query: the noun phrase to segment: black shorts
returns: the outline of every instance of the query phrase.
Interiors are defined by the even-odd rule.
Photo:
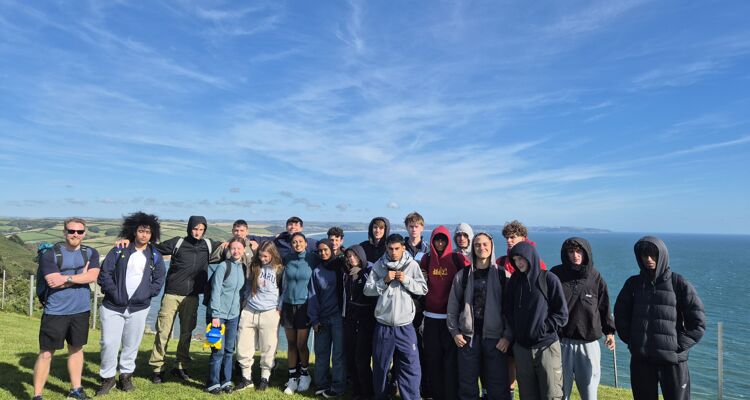
[[[63,348],[66,341],[70,347],[81,347],[87,343],[88,337],[90,312],[68,315],[53,315],[43,314],[42,316],[39,334],[39,342],[40,350],[58,350]]]
[[[281,324],[285,329],[306,329],[310,327],[310,321],[307,312],[307,302],[299,305],[294,305],[287,303],[283,303],[282,307]]]

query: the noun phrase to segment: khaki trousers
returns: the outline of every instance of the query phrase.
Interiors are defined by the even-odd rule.
[[[251,373],[256,346],[260,353],[261,378],[269,379],[273,365],[278,341],[278,331],[280,316],[279,312],[275,309],[261,312],[257,312],[252,310],[243,309],[240,316],[237,346],[237,359],[242,371],[242,375],[247,379],[251,379]]]
[[[180,335],[176,355],[176,363],[175,367],[179,369],[186,369],[190,361],[189,349],[192,337],[192,333],[196,326],[198,303],[198,296],[182,296],[170,294],[164,294],[161,304],[157,319],[155,340],[149,363],[153,368],[154,372],[162,372],[164,365],[164,359],[176,316],[180,317]]]

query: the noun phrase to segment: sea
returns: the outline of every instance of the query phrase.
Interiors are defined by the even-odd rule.
[[[719,324],[723,329],[723,399],[750,399],[750,314],[747,309],[750,301],[750,235],[678,234],[656,234],[665,242],[669,250],[671,269],[688,279],[695,287],[705,306],[707,323],[706,336],[691,350],[689,362],[693,397],[697,399],[716,399],[718,394]],[[549,267],[560,263],[560,248],[563,241],[570,236],[583,236],[591,243],[595,266],[608,284],[612,308],[616,297],[628,277],[639,273],[633,250],[634,244],[644,233],[597,233],[577,234],[555,233],[530,233],[530,239],[534,241],[542,258]],[[602,384],[611,386],[630,387],[629,374],[629,353],[626,345],[618,340],[615,352],[608,351],[602,344]],[[367,238],[367,232],[345,232],[344,246],[359,243]],[[148,327],[154,328],[161,295],[153,299],[147,323]],[[497,256],[505,253],[506,245],[500,232],[488,232],[494,237]],[[282,329],[280,333],[279,350],[286,351],[286,341]],[[200,322],[204,320],[205,310],[202,304],[198,312]],[[193,334],[200,334],[205,331],[205,325],[199,325]],[[309,234],[312,238],[323,237],[323,234]],[[428,241],[430,232],[426,231],[423,236]],[[172,332],[179,332],[178,321]]]

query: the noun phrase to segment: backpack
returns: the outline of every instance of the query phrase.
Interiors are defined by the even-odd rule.
[[[175,245],[171,255],[174,256],[176,255],[180,247],[184,241],[184,238],[180,237]],[[203,238],[203,242],[204,240],[206,244],[207,245],[209,257],[211,256],[212,252],[212,245],[210,240],[206,238]]]
[[[38,245],[36,259],[38,263],[38,266],[36,274],[36,290],[37,296],[42,306],[45,306],[51,289],[47,284],[41,269],[42,258],[45,253],[50,250],[54,252],[55,263],[57,266],[58,272],[62,272],[63,256],[61,250],[62,242],[55,243],[54,245],[47,242],[43,242]],[[79,250],[80,250],[83,260],[83,265],[79,267],[68,268],[65,270],[77,270],[83,268],[89,262],[89,247],[81,244]]]
[[[158,260],[158,256],[156,251],[149,245],[151,249],[152,253],[152,258],[150,259],[147,258],[147,268],[148,266],[153,273],[153,269],[154,270]],[[120,264],[120,260],[124,258],[124,253],[125,248],[118,248],[115,253],[116,255],[115,268],[118,268]]]
[[[217,268],[219,264],[209,264],[208,269],[208,276],[207,283],[204,288],[204,294],[203,305],[209,307],[212,293],[212,285],[211,283]],[[230,275],[232,271],[232,264],[231,260],[227,260],[223,263],[227,264],[222,282],[226,281]]]

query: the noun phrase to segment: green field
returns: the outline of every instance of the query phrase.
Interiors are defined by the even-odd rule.
[[[32,383],[33,367],[38,351],[38,339],[39,319],[15,314],[0,312],[0,325],[6,327],[0,331],[0,377],[0,399],[15,399],[30,398],[33,390]],[[142,342],[138,356],[135,383],[137,390],[129,395],[114,389],[106,399],[211,399],[217,397],[203,393],[204,381],[207,375],[208,357],[209,353],[202,349],[201,343],[195,341],[192,345],[194,360],[190,370],[193,378],[189,384],[181,384],[173,380],[161,385],[151,384],[148,378],[150,371],[147,362],[154,337],[147,334]],[[312,391],[292,396],[285,395],[279,389],[286,380],[286,363],[285,354],[279,352],[279,366],[272,377],[270,389],[266,393],[256,392],[251,389],[229,395],[222,395],[221,398],[245,398],[249,396],[259,399],[294,399],[314,397]],[[86,355],[83,384],[89,395],[93,396],[95,390],[98,386],[99,348],[99,331],[90,331],[89,344],[85,347]],[[53,359],[51,374],[45,389],[45,399],[64,399],[69,388],[64,351]],[[599,392],[599,398],[603,400],[615,400],[630,398],[630,391],[601,386]],[[168,363],[174,360],[174,351],[177,342],[170,342],[168,356]],[[572,398],[579,399],[576,393]]]

